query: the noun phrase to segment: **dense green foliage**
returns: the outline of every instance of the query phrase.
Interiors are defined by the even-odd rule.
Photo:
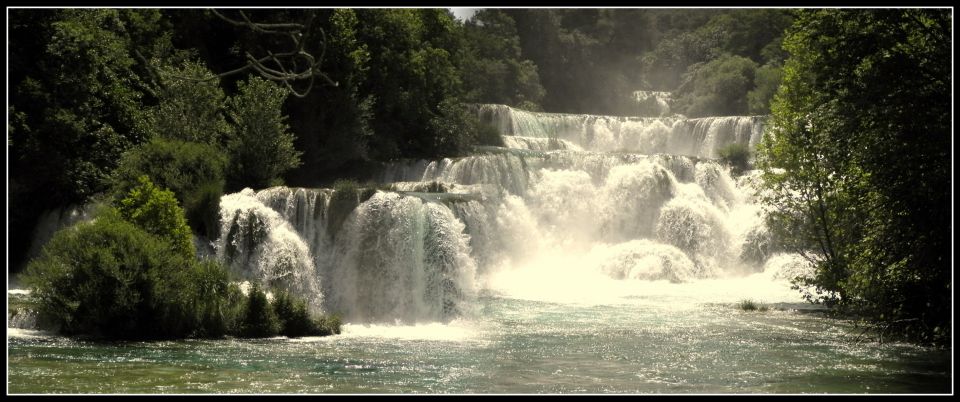
[[[465,22],[464,33],[467,46],[462,73],[464,83],[467,91],[466,100],[479,103],[493,103],[513,105],[523,109],[537,111],[545,93],[540,83],[537,67],[531,60],[523,58],[515,21],[506,12],[496,9],[480,9],[471,19]]]
[[[227,335],[250,337],[326,335],[340,333],[339,320],[336,316],[312,317],[304,301],[280,292],[272,305],[256,284],[246,297],[237,285],[229,284],[227,270],[219,263],[211,260],[199,261],[190,254],[171,252],[171,239],[152,234],[125,219],[115,210],[107,208],[99,212],[95,220],[60,231],[44,248],[42,256],[30,263],[23,277],[24,284],[32,289],[30,309],[37,312],[42,326],[67,334],[109,339],[174,339],[190,337],[217,338]]]
[[[9,104],[8,140],[10,179],[9,185],[10,223],[12,233],[30,233],[38,217],[46,210],[82,203],[108,187],[108,179],[122,152],[146,138],[138,113],[143,84],[139,77],[139,68],[131,52],[134,48],[151,46],[146,41],[162,28],[160,12],[156,10],[76,9],[10,9],[8,68]],[[12,262],[22,258],[30,241],[29,236],[14,236],[11,242]]]
[[[265,294],[258,284],[254,283],[251,287],[247,296],[241,315],[239,329],[239,336],[250,338],[257,338],[277,336],[281,328],[281,324],[274,310],[270,304]]]
[[[219,265],[198,264],[178,253],[170,253],[169,243],[121,219],[118,214],[108,211],[100,214],[92,223],[83,223],[59,232],[46,246],[41,257],[30,263],[24,276],[24,283],[34,289],[33,295],[38,302],[40,314],[46,317],[64,334],[78,334],[109,338],[134,339],[177,338],[193,335],[203,324],[211,326],[208,332],[216,332],[216,317],[210,305],[211,295],[219,291],[220,279],[225,285],[225,274]]]
[[[806,253],[816,264],[816,275],[799,281],[800,285],[812,287],[810,300],[840,305],[879,322],[888,333],[923,341],[942,342],[950,340],[951,314],[950,216],[951,72],[950,11],[898,9],[894,10],[814,10],[800,12],[783,45],[790,55],[783,69],[783,83],[773,103],[773,121],[760,149],[758,162],[764,169],[765,201],[774,207],[769,215],[771,228],[792,248]]]
[[[736,143],[732,143],[723,147],[718,150],[719,157],[722,162],[731,167],[733,175],[738,175],[746,170],[750,169],[750,150],[747,145]]]
[[[158,104],[146,112],[146,120],[151,134],[154,138],[159,137],[175,140],[215,145],[221,145],[231,138],[234,128],[228,124],[224,116],[227,99],[215,76],[201,63],[187,60],[179,69],[169,65],[163,65],[157,68]]]
[[[140,176],[146,176],[159,187],[166,188],[173,192],[185,211],[187,222],[194,232],[210,238],[215,238],[219,229],[219,201],[224,189],[227,158],[214,146],[201,143],[155,138],[152,141],[125,153],[115,173],[113,193],[121,197],[138,185]]]
[[[675,106],[692,116],[705,116],[716,115],[723,116],[748,114],[747,94],[753,89],[757,68],[756,63],[746,57],[724,55],[701,65],[695,65],[691,67],[682,84],[675,93],[680,96]]]
[[[770,104],[780,84],[782,73],[782,69],[780,65],[776,64],[766,64],[756,69],[754,81],[755,87],[747,93],[748,113],[754,115],[765,115],[770,113]]]
[[[291,337],[330,335],[334,333],[339,333],[339,323],[334,328],[327,324],[330,320],[336,320],[336,317],[323,317],[318,321],[314,321],[309,312],[305,300],[292,298],[286,291],[280,290],[274,293],[274,298],[271,304],[274,311],[279,321],[279,334],[284,336]]]
[[[274,290],[271,301],[259,286],[254,284],[251,288],[240,311],[236,334],[243,337],[259,337],[284,336],[292,338],[307,336],[325,336],[341,333],[341,325],[339,317],[335,315],[314,318],[309,311],[305,300],[294,297],[284,290],[280,289]]]
[[[238,83],[238,94],[230,100],[230,116],[236,127],[236,135],[229,140],[227,146],[230,156],[230,165],[227,176],[228,188],[235,191],[247,187],[261,188],[282,184],[280,178],[282,174],[300,164],[300,152],[293,147],[294,136],[289,130],[285,117],[281,112],[282,105],[288,94],[287,90],[278,84],[253,76],[249,81]]]
[[[186,258],[194,258],[195,252],[191,232],[186,222],[183,211],[179,206],[173,192],[159,188],[151,182],[147,176],[140,176],[139,185],[131,189],[126,196],[116,203],[116,207],[121,217],[141,228],[141,229],[170,243],[172,250]]]
[[[779,48],[783,32],[791,23],[791,15],[785,10],[746,10],[560,9],[538,10],[512,9],[502,11],[514,20],[521,46],[521,54],[534,62],[546,94],[542,103],[545,111],[558,112],[629,115],[637,112],[637,105],[630,101],[633,90],[673,91],[679,102],[674,111],[695,117],[720,115],[728,113],[744,114],[748,111],[742,95],[760,85],[742,61],[733,57],[748,59],[757,65],[778,64],[784,56]],[[711,90],[727,80],[737,90],[728,96],[735,101],[733,107],[713,97],[719,93]]]

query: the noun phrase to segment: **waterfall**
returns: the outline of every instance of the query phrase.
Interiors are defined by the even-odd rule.
[[[729,169],[714,159],[719,148],[732,143],[754,147],[763,128],[762,116],[735,116],[688,119],[681,116],[641,118],[528,112],[501,105],[478,105],[480,118],[504,132],[504,147],[480,147],[470,156],[432,160],[403,160],[387,163],[376,177],[378,190],[367,190],[369,198],[338,205],[335,190],[276,187],[255,192],[250,189],[224,196],[221,202],[221,237],[217,242],[217,255],[242,277],[292,289],[311,300],[320,311],[341,313],[347,322],[392,323],[444,322],[473,314],[476,297],[493,274],[536,266],[535,272],[584,272],[622,281],[667,281],[677,283],[762,272],[773,280],[804,272],[803,260],[778,250],[764,223],[754,193],[755,172],[734,179]]]
[[[289,219],[298,220],[300,214],[309,212],[307,205],[291,208],[293,214],[285,215],[272,208],[269,204],[287,211],[286,205],[275,196],[289,191],[276,191],[266,190],[260,193],[247,189],[238,193],[222,196],[220,204],[221,236],[216,245],[217,257],[227,264],[232,273],[242,279],[258,281],[266,285],[284,288],[305,299],[315,311],[321,308],[323,296],[316,273],[316,262],[312,256],[323,251],[308,246],[308,239],[315,233],[298,231]],[[315,227],[311,224],[300,228]]]
[[[464,226],[446,206],[394,193],[378,192],[369,200],[360,205],[339,234],[333,264],[325,268],[323,276],[326,280],[331,309],[357,321],[399,321],[409,323],[428,321],[448,320],[459,315],[464,307],[463,301],[474,293],[475,262],[470,255],[469,238],[464,233]]]
[[[715,158],[719,149],[732,143],[755,147],[760,139],[763,129],[765,116],[732,116],[689,119],[679,116],[649,117],[625,117],[532,112],[516,109],[503,105],[481,105],[479,113],[482,118],[508,136],[543,138],[566,141],[583,149],[607,152],[628,152],[646,154],[663,153],[701,157]],[[508,147],[524,140],[509,139]]]

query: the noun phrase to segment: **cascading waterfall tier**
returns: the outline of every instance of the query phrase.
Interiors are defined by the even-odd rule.
[[[464,234],[465,226],[444,202],[391,192],[378,192],[349,213],[335,230],[330,229],[335,219],[332,190],[277,187],[255,192],[249,189],[222,197],[220,206],[222,234],[216,245],[218,257],[228,265],[234,274],[245,280],[255,280],[269,287],[285,288],[309,301],[314,310],[338,313],[355,322],[399,321],[408,323],[451,320],[470,308],[467,303],[475,292],[476,264],[471,256],[468,236]]]
[[[220,203],[221,235],[215,246],[218,258],[226,263],[233,274],[244,280],[258,281],[269,287],[284,288],[301,297],[306,298],[311,309],[320,310],[323,297],[313,255],[317,250],[316,245],[312,250],[308,242],[312,235],[312,230],[297,231],[290,219],[297,223],[302,213],[310,213],[310,202],[288,208],[285,203],[279,203],[278,193],[290,192],[286,188],[279,191],[268,190],[257,194],[249,188],[237,193],[223,196]],[[313,198],[303,194],[304,201],[312,199],[314,208],[319,194],[315,193]],[[315,226],[304,217],[302,229]]]
[[[499,129],[505,136],[547,138],[568,142],[587,150],[610,152],[626,152],[646,154],[662,153],[712,158],[718,157],[718,150],[730,144],[739,144],[755,148],[762,135],[765,116],[740,116],[710,117],[690,119],[680,116],[650,117],[626,117],[530,112],[503,105],[484,104],[479,107],[479,114],[482,120]],[[519,140],[506,140],[515,144]]]
[[[803,260],[779,251],[764,224],[753,193],[755,175],[749,173],[735,180],[727,167],[712,159],[720,147],[733,142],[754,147],[762,129],[763,117],[745,116],[688,119],[682,117],[636,118],[527,112],[501,105],[479,105],[478,112],[485,121],[501,129],[506,147],[478,147],[473,155],[455,158],[398,161],[387,164],[379,175],[378,191],[368,191],[369,199],[342,197],[332,190],[277,187],[256,192],[249,190],[225,196],[221,203],[222,230],[216,251],[237,273],[269,283],[280,283],[312,297],[322,311],[341,313],[350,322],[411,323],[448,320],[470,314],[475,297],[489,274],[536,265],[542,270],[545,260],[621,280],[686,282],[700,279],[772,271],[771,278],[782,278],[804,270]]]
[[[473,298],[476,266],[470,254],[469,239],[463,232],[464,226],[447,207],[441,204],[395,193],[379,192],[356,209],[339,234],[332,264],[324,269],[330,309],[360,322],[394,321],[412,323],[424,321],[444,321],[457,317],[465,306],[464,300]]]

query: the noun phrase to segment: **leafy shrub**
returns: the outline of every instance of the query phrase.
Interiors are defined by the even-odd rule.
[[[750,151],[747,145],[736,143],[731,143],[718,150],[718,154],[722,162],[732,167],[733,174],[739,175],[744,171],[750,169]]]
[[[207,260],[197,263],[192,276],[192,285],[196,302],[194,308],[197,325],[194,335],[203,338],[216,338],[221,337],[229,332],[229,325],[228,316],[225,312],[230,308],[230,293],[227,270],[220,262],[213,260]]]
[[[237,283],[229,283],[227,287],[223,305],[221,310],[226,334],[239,334],[242,328],[244,313],[246,306],[247,298]]]
[[[255,283],[252,286],[249,293],[242,313],[240,326],[238,335],[247,338],[257,338],[270,337],[278,335],[280,330],[280,323],[274,310],[269,303],[265,293],[262,290],[259,285]]]
[[[750,299],[745,299],[738,302],[737,307],[744,311],[757,311],[764,312],[769,310],[769,307],[761,303],[756,302]]]
[[[80,224],[60,231],[44,248],[41,256],[30,262],[22,280],[32,289],[40,313],[56,325],[62,333],[127,339],[184,337],[190,335],[195,324],[192,317],[195,300],[190,293],[194,280],[192,273],[192,261],[179,253],[170,253],[166,242],[123,220],[111,209],[100,214],[93,222]]]
[[[341,333],[342,320],[338,315],[334,314],[327,316],[323,316],[318,319],[315,324],[318,329],[317,335],[324,336],[332,335]]]
[[[475,142],[477,118],[469,113],[455,98],[449,98],[440,103],[438,114],[429,121],[428,129],[429,141],[425,156],[457,156],[464,155]]]
[[[155,235],[170,243],[171,247],[186,258],[194,258],[195,252],[191,232],[186,223],[183,211],[179,206],[173,193],[168,190],[161,189],[154,185],[147,176],[141,176],[138,180],[140,184],[129,191],[126,197],[118,201],[117,206],[120,216],[151,234]]]
[[[219,229],[219,200],[224,188],[227,159],[217,147],[201,143],[155,138],[152,141],[124,154],[123,158],[115,174],[113,189],[115,194],[124,195],[139,184],[139,177],[146,175],[158,186],[173,191],[185,211],[188,223],[195,233],[202,234],[210,238],[215,238]]]
[[[304,300],[291,297],[288,292],[282,290],[275,292],[272,306],[278,318],[280,325],[280,334],[291,338],[305,336],[318,335],[318,328],[311,318]]]

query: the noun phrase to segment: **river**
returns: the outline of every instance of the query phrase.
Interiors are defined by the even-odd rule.
[[[951,393],[952,385],[951,351],[898,343],[880,343],[854,322],[828,317],[825,311],[804,301],[788,280],[811,270],[804,259],[777,248],[762,218],[765,209],[756,202],[756,171],[737,176],[715,160],[719,149],[732,143],[754,149],[762,134],[763,116],[632,118],[528,112],[499,105],[481,105],[478,113],[504,133],[505,147],[482,147],[469,157],[389,163],[376,178],[380,190],[344,198],[331,189],[273,188],[225,195],[221,201],[221,237],[207,242],[207,252],[226,263],[235,277],[286,288],[307,299],[315,311],[341,313],[346,323],[342,334],[328,337],[101,343],[71,339],[29,329],[8,328],[8,390],[12,393],[857,393]],[[745,300],[753,301],[759,309],[743,309]]]

